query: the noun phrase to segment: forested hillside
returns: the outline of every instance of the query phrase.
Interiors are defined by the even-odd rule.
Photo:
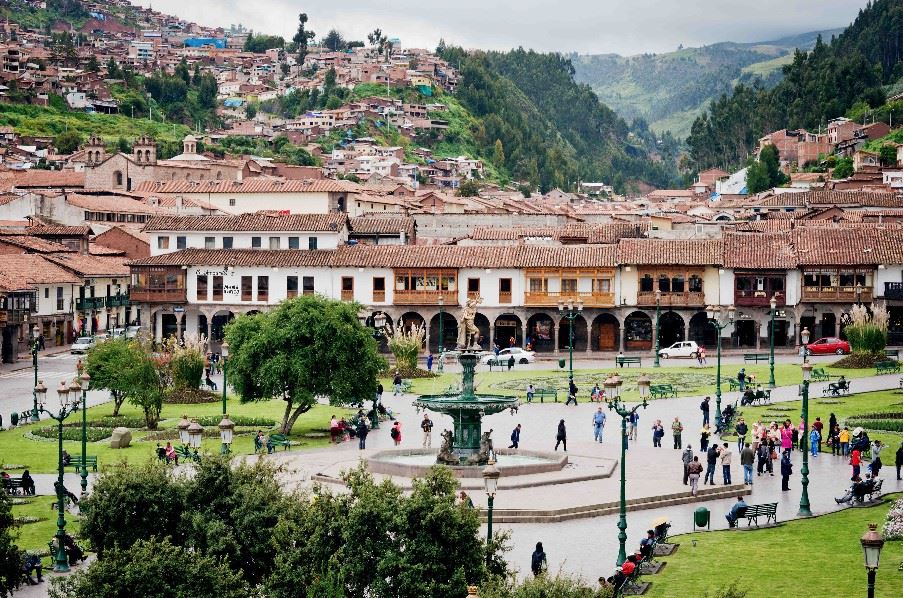
[[[861,10],[856,20],[841,35],[826,43],[819,39],[810,53],[796,52],[792,63],[784,68],[784,79],[772,89],[755,86],[738,86],[732,94],[723,96],[693,123],[688,143],[694,165],[698,170],[717,165],[724,166],[736,165],[744,160],[762,134],[775,130],[801,127],[817,129],[829,120],[854,110],[861,113],[864,107],[880,107],[885,101],[884,85],[892,84],[903,76],[903,0],[877,0]]]
[[[573,66],[569,60],[557,54],[541,54],[521,49],[509,52],[465,52],[459,48],[439,48],[449,62],[461,64],[461,78],[456,93],[458,99],[479,121],[474,136],[484,155],[493,155],[513,179],[529,181],[543,190],[558,187],[571,190],[579,180],[611,182],[619,192],[635,187],[638,181],[661,187],[673,184],[676,178],[674,159],[677,148],[670,136],[660,147],[647,145],[653,138],[645,128],[632,135],[627,123],[601,102],[589,87],[575,82]]]

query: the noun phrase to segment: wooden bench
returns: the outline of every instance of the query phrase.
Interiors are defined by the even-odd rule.
[[[92,469],[92,471],[97,472],[97,468],[98,460],[97,456],[85,456],[86,465]],[[82,459],[81,454],[77,456],[72,456],[69,465],[73,467],[79,472],[82,468]]]
[[[676,398],[676,391],[672,384],[662,384],[658,385],[650,385],[650,393],[652,397],[657,399],[662,398],[669,397]]]
[[[764,353],[744,353],[744,362],[747,363],[751,361],[757,363],[760,361],[769,361],[770,357],[770,354]]]
[[[816,382],[821,381],[825,381],[829,380],[831,376],[826,372],[824,368],[814,368],[811,373],[811,380]]]
[[[898,361],[890,360],[886,360],[877,363],[875,367],[876,367],[876,374],[898,373],[900,370],[900,365]]]
[[[641,357],[616,356],[615,361],[617,366],[623,367],[625,365],[630,366],[633,364],[635,364],[642,368]]]
[[[743,517],[747,519],[747,524],[748,526],[754,523],[758,528],[758,517],[766,517],[766,523],[771,522],[776,523],[776,517],[777,503],[764,503],[766,504],[754,505],[749,505],[743,515]]]
[[[8,478],[2,478],[2,486],[6,493],[10,495],[18,495],[23,494],[22,483],[21,478],[15,478],[12,477]]]
[[[288,450],[293,444],[286,435],[280,434],[271,434],[268,441],[269,445],[274,447],[283,446],[285,450]]]
[[[884,352],[885,356],[889,358],[893,358],[899,360],[899,349],[885,349]]]

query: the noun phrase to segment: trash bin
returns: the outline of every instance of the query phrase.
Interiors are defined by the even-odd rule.
[[[13,412],[10,416],[10,420],[12,427],[16,427],[18,424],[19,418],[19,414],[15,412]]]
[[[564,358],[560,358],[558,361],[558,363],[559,367],[563,369],[565,367],[566,361]]]
[[[694,532],[697,527],[701,528],[705,527],[710,530],[710,511],[705,507],[700,507],[695,510],[694,515],[694,527],[693,525]]]

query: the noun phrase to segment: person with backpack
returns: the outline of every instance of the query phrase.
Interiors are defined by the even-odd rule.
[[[567,452],[566,443],[566,433],[565,420],[561,419],[558,425],[556,437],[556,443],[554,451],[557,451],[559,444],[563,444],[564,451]]]
[[[519,443],[521,431],[521,424],[517,424],[513,430],[510,437],[512,444],[507,448],[512,449],[519,449]]]
[[[683,450],[681,457],[683,465],[683,484],[688,486],[689,466],[693,459],[694,455],[692,449],[690,444]]]
[[[547,556],[543,549],[543,546],[541,542],[537,542],[535,550],[532,554],[531,559],[531,570],[534,576],[537,577],[541,575],[547,568]]]
[[[578,388],[574,383],[573,379],[570,379],[569,386],[569,391],[568,398],[565,404],[566,406],[573,401],[574,405],[577,406],[577,396]]]
[[[710,397],[706,396],[700,405],[700,409],[703,415],[703,426],[710,424]]]
[[[652,427],[653,435],[653,447],[661,448],[661,439],[665,436],[664,428],[660,420],[656,420]]]
[[[356,434],[358,438],[359,444],[359,450],[364,450],[366,447],[366,438],[369,432],[366,422],[365,417],[359,417],[358,422],[356,428]]]
[[[394,442],[395,446],[400,445],[402,437],[401,436],[401,423],[397,420],[393,422],[393,427],[391,428],[390,435]]]

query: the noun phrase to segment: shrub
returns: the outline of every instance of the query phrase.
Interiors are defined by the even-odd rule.
[[[89,442],[94,442],[109,438],[112,434],[112,428],[106,427],[88,427],[86,430],[86,437]],[[64,440],[71,441],[81,441],[82,437],[82,430],[80,424],[78,426],[72,425],[63,427],[62,435]],[[56,440],[59,436],[59,431],[56,426],[48,427],[38,428],[31,431],[31,435]]]
[[[588,585],[584,580],[578,577],[572,577],[562,573],[554,575],[542,575],[538,577],[530,577],[519,583],[515,578],[505,578],[495,577],[480,587],[479,596],[483,598],[539,598],[544,597],[567,598],[608,598],[614,595],[609,587],[601,587]]]
[[[878,430],[894,432],[903,432],[903,419],[871,419],[849,418],[845,422],[848,427],[861,427],[873,430]]]
[[[276,421],[272,419],[266,418],[242,416],[233,416],[229,418],[234,422],[236,426],[271,428],[276,425]],[[218,426],[222,418],[221,414],[214,416],[204,416],[197,419],[199,424],[203,426]]]
[[[196,404],[213,403],[221,400],[221,396],[211,391],[194,388],[172,388],[164,396],[163,402],[169,404]]]
[[[853,353],[872,354],[881,353],[887,345],[887,331],[889,316],[886,307],[883,303],[877,302],[869,309],[863,305],[854,305],[850,311],[842,316],[842,322],[846,323],[844,332],[850,344]]]
[[[404,369],[413,370],[417,370],[417,359],[425,337],[425,326],[412,324],[410,327],[402,326],[396,327],[394,333],[389,337],[388,342],[389,347],[396,359],[396,366],[399,370]]]
[[[144,428],[146,421],[140,417],[116,416],[104,416],[97,420],[89,420],[87,425],[95,427],[107,427],[114,428],[118,427],[137,428]]]
[[[882,532],[886,540],[903,540],[903,499],[898,499],[894,504],[888,513]]]
[[[865,369],[874,367],[878,363],[889,359],[883,352],[877,353],[853,353],[838,360],[830,364],[830,367],[841,369]]]
[[[175,389],[190,389],[199,387],[204,370],[204,357],[200,350],[192,345],[175,349],[170,365],[172,369],[172,381]]]
[[[419,368],[387,368],[380,372],[380,377],[387,377],[392,378],[397,370],[404,379],[431,378],[437,377],[438,374]]]

